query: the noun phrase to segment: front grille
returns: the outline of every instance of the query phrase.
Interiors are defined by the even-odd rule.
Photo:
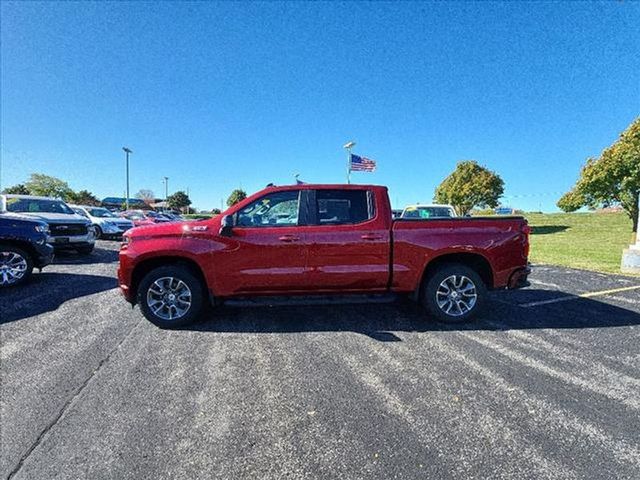
[[[52,236],[69,236],[86,235],[88,231],[86,225],[82,224],[51,224],[49,225]]]

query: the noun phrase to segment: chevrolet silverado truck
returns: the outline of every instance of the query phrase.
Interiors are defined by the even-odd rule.
[[[529,226],[523,217],[420,219],[393,219],[386,187],[369,185],[324,185],[302,184],[267,188],[247,198],[216,217],[208,220],[137,227],[125,233],[119,255],[118,279],[121,291],[130,304],[138,304],[146,319],[163,328],[179,327],[194,321],[205,309],[231,297],[263,295],[386,293],[408,294],[423,304],[432,315],[443,321],[465,321],[480,312],[487,299],[487,289],[516,288],[525,284],[528,274]]]
[[[96,238],[94,228],[89,220],[73,211],[66,203],[58,199],[46,197],[24,195],[4,194],[0,197],[0,212],[11,212],[46,222],[49,227],[49,234],[47,241],[57,250],[75,250],[81,254],[88,254],[93,251]]]
[[[0,288],[16,286],[27,281],[31,275],[34,267],[40,270],[52,262],[54,249],[47,241],[49,227],[45,222],[19,215],[5,212],[0,214]]]

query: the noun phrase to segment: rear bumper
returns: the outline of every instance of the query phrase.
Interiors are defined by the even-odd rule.
[[[507,286],[508,289],[516,289],[525,287],[531,285],[528,281],[528,277],[531,273],[531,269],[529,265],[528,266],[518,269],[512,273],[509,279]]]

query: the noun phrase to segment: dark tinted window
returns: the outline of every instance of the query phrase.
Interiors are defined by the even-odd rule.
[[[365,190],[316,190],[317,216],[317,224],[350,224],[363,222],[374,217],[374,212],[372,194]]]
[[[10,198],[12,197],[6,199],[6,207],[9,212],[50,213],[73,214],[76,213],[63,202],[58,200],[39,199],[19,198]]]

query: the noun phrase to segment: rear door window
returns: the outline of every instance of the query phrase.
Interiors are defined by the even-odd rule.
[[[375,209],[372,192],[365,190],[316,190],[316,224],[325,225],[355,224],[364,222],[375,217]]]

